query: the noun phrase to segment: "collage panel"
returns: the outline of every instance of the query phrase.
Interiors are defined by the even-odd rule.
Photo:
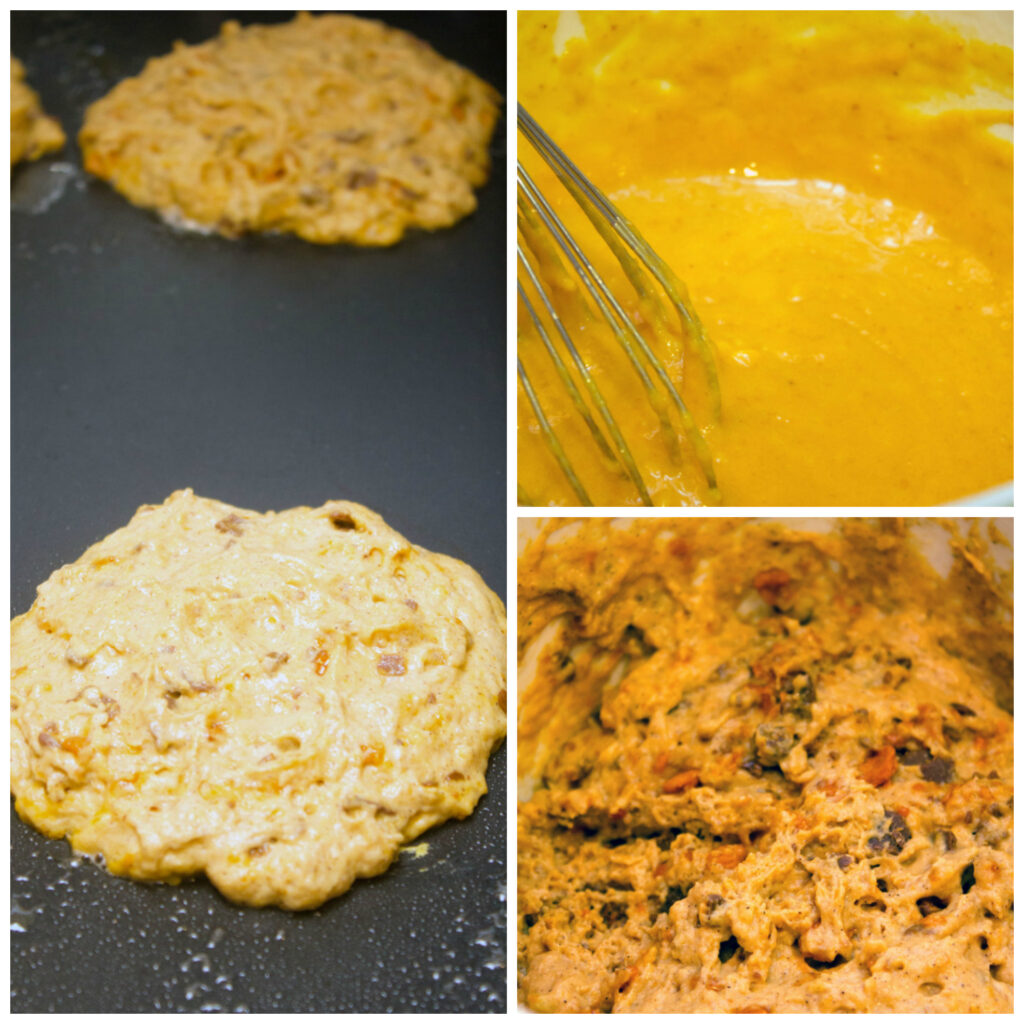
[[[543,1013],[722,1013],[1013,1012],[1013,520],[1006,518],[614,517],[519,519],[517,638],[519,679],[517,747],[517,985],[520,1010]]]
[[[503,1012],[506,1004],[506,413],[506,11],[343,13],[204,11],[15,12],[12,16],[11,346],[11,1012],[71,1012]]]
[[[1010,507],[1013,502],[1013,277],[1012,12],[951,13],[776,11],[527,11],[518,12],[517,482],[519,506],[931,507],[937,505]]]
[[[11,11],[10,420],[10,1013],[1013,1013],[1013,12],[520,10],[508,6],[477,11]]]

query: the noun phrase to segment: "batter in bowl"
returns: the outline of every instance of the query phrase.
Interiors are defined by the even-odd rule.
[[[594,518],[542,534],[520,559],[518,608],[523,688],[519,703],[519,995],[531,1009],[547,1012],[1012,1012],[1013,1001],[1013,766],[1011,581],[987,560],[982,532],[953,536],[944,576],[923,558],[902,520],[845,521],[835,534],[779,523],[645,519],[624,527]]]
[[[716,422],[704,397],[704,383],[685,345],[664,350],[715,456],[722,501],[731,505],[926,504],[951,501],[1012,477],[1012,144],[1005,135],[1011,116],[1012,51],[958,33],[925,17],[879,13],[523,12],[519,17],[519,100],[592,179],[610,195],[685,282],[717,351],[723,410]],[[610,336],[577,317],[569,319],[613,409],[625,411],[627,437],[658,504],[699,504],[708,499],[695,466],[674,464],[656,432],[657,421]],[[531,327],[521,319],[520,352],[594,504],[636,504],[636,492],[601,466]],[[534,504],[575,504],[573,494],[543,443],[528,403],[519,392],[519,484]],[[522,157],[582,238],[592,238],[572,202],[527,152]],[[635,317],[643,316],[628,286],[619,288]],[[608,256],[600,268],[614,283],[619,278]],[[586,247],[599,260],[607,251],[597,242]]]

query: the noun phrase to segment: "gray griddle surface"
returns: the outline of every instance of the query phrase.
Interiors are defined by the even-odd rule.
[[[12,615],[29,609],[37,583],[129,518],[140,504],[161,501],[178,487],[261,511],[344,498],[367,504],[413,541],[470,562],[499,594],[504,592],[506,532],[504,127],[491,147],[495,171],[475,215],[446,232],[414,234],[392,249],[322,248],[288,238],[225,240],[178,233],[83,173],[74,140],[86,105],[180,38],[193,43],[214,35],[226,14],[206,12],[134,14],[14,13],[11,50],[25,62],[32,83],[73,140],[53,158],[15,171],[12,182]],[[430,831],[426,856],[404,853],[392,869],[312,913],[230,906],[204,879],[172,886],[136,884],[70,858],[66,842],[45,839],[12,815],[12,1012],[155,1012],[503,1011],[505,1007],[505,749],[492,759],[488,794],[471,818]],[[505,12],[369,14],[408,29],[505,91]],[[291,15],[233,13],[243,23]]]

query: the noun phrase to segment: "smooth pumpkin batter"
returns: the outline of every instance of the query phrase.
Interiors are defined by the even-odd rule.
[[[704,396],[706,385],[686,345],[661,344],[712,449],[723,503],[735,505],[926,504],[955,500],[1012,477],[1012,141],[1012,50],[961,35],[927,17],[882,13],[524,12],[519,15],[519,100],[623,211],[685,282],[718,354],[723,413],[716,421]],[[655,429],[657,421],[609,334],[570,305],[567,320],[622,424],[657,504],[699,504],[713,499],[695,465],[673,461]],[[520,352],[560,437],[595,504],[637,504],[636,491],[602,463],[521,310]],[[521,387],[519,393],[519,478],[522,504],[579,504],[545,445]],[[633,315],[642,320],[638,302],[568,197],[522,139],[520,155],[563,216],[572,224]]]
[[[518,868],[519,996],[541,1012],[1012,1012],[1013,1002],[1013,859],[1012,580],[989,560],[981,525],[953,537],[945,576],[924,559],[916,542],[923,528],[897,520],[844,520],[836,532],[817,533],[803,525],[689,518],[613,524],[601,518],[551,525],[520,558],[518,607],[520,644]]]

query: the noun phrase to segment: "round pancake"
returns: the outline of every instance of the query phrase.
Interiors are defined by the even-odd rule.
[[[409,226],[433,229],[449,226],[476,209],[474,187],[485,183],[489,167],[487,146],[499,113],[495,89],[409,34],[375,21],[348,16],[301,14],[287,24],[243,27],[226,21],[218,37],[195,47],[178,43],[170,55],[150,60],[139,76],[125,80],[88,109],[79,139],[88,170],[109,182],[135,204],[154,209],[173,223],[232,236],[259,231],[292,232],[312,242],[387,245],[398,241]]]
[[[11,166],[23,160],[35,160],[48,152],[60,149],[65,141],[65,136],[57,120],[44,114],[37,93],[25,83],[25,68],[18,59],[11,55]]]
[[[19,814],[50,837],[67,836],[76,851],[101,855],[112,873],[168,882],[203,871],[224,895],[237,902],[308,909],[387,868],[400,846],[444,819],[467,816],[485,791],[487,758],[505,734],[505,622],[502,604],[468,565],[411,545],[368,509],[345,501],[263,515],[197,497],[185,489],[158,506],[143,506],[129,523],[50,576],[29,612],[11,622],[12,786]]]

